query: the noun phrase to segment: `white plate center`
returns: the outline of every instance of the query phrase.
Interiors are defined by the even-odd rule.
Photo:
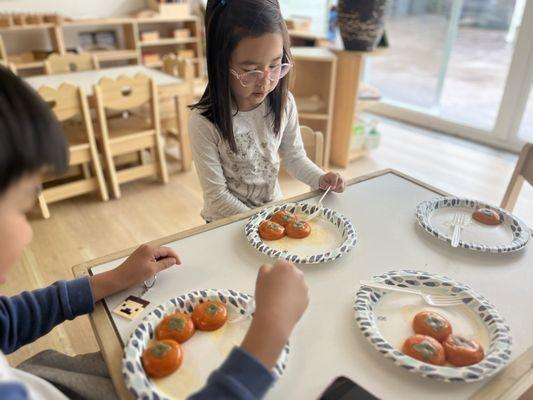
[[[465,214],[470,221],[463,229],[460,238],[461,241],[484,245],[489,247],[500,246],[509,246],[513,241],[513,234],[506,220],[500,225],[493,226],[482,224],[472,219],[472,209],[464,207],[445,207],[434,210],[429,218],[429,223],[433,228],[449,238],[451,238],[453,231],[452,222],[456,213]]]

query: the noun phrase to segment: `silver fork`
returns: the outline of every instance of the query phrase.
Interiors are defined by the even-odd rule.
[[[316,211],[302,218],[299,218],[303,221],[307,222],[315,218],[319,213],[323,207],[322,202],[325,197],[328,193],[330,191],[331,187],[328,187],[319,200],[316,206],[318,206],[317,207]]]
[[[460,239],[460,235],[463,228],[466,225],[467,221],[467,216],[464,214],[460,213],[456,213],[454,216],[452,223],[453,228],[453,232],[451,242],[451,246],[454,247],[458,247]]]
[[[377,282],[369,280],[361,280],[359,284],[366,286],[389,291],[395,291],[414,294],[418,295],[423,298],[426,303],[432,306],[439,307],[454,306],[463,304],[462,297],[455,296],[443,294],[442,295],[436,294],[428,294],[423,292],[419,290],[400,287]]]

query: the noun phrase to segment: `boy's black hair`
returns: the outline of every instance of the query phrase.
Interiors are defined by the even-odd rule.
[[[229,145],[233,151],[237,151],[233,130],[232,96],[230,88],[230,79],[229,64],[232,53],[242,39],[249,37],[256,37],[270,33],[280,33],[283,40],[283,52],[282,63],[287,63],[291,61],[289,35],[277,0],[208,0],[205,19],[206,29],[206,53],[208,72],[208,86],[199,102],[191,106],[192,109],[199,109],[202,115],[214,124],[222,137]],[[273,115],[273,132],[278,136],[281,126],[281,120],[288,96],[289,74],[281,79],[277,86],[267,97],[269,113]]]
[[[49,167],[58,172],[63,172],[68,167],[68,156],[66,139],[61,126],[49,106],[28,84],[4,67],[0,65],[0,195],[4,193],[9,186],[26,174],[39,172],[43,167]]]

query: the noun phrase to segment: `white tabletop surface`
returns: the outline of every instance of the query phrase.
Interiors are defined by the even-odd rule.
[[[63,83],[70,83],[78,86],[82,86],[87,95],[92,95],[93,90],[92,86],[98,82],[101,78],[108,77],[115,79],[120,75],[133,76],[139,73],[142,73],[152,78],[158,86],[171,85],[183,83],[183,80],[157,70],[140,65],[134,65],[132,66],[127,66],[101,69],[97,70],[50,75],[41,75],[24,78],[26,82],[36,90],[45,85],[55,88],[59,87]]]
[[[491,301],[510,324],[513,337],[513,359],[533,344],[533,314],[525,308],[531,303],[531,285],[533,281],[533,250],[530,245],[518,253],[500,255],[475,252],[460,248],[455,249],[429,235],[418,226],[414,216],[415,206],[421,201],[437,197],[435,193],[397,175],[391,173],[347,187],[346,193],[327,195],[325,205],[343,213],[352,221],[358,233],[358,243],[350,254],[331,263],[302,267],[310,290],[310,306],[291,336],[291,352],[285,373],[268,394],[268,399],[314,399],[338,376],[345,375],[379,397],[386,399],[466,399],[488,381],[467,384],[443,383],[424,378],[399,368],[376,351],[363,336],[356,324],[352,308],[359,281],[390,270],[410,268],[446,275],[471,286]],[[162,272],[155,287],[144,296],[152,303],[145,312],[174,296],[193,290],[205,288],[229,288],[252,293],[258,267],[269,259],[256,251],[246,241],[243,230],[246,221],[243,220],[168,244],[180,254],[184,265]],[[119,317],[113,317],[123,341],[126,341],[141,317],[134,322],[127,322]],[[139,294],[140,288],[105,299],[111,310],[129,294]],[[122,260],[116,260],[93,268],[94,274],[118,266]]]

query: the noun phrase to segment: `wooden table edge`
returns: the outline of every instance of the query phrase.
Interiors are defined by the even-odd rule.
[[[515,398],[510,396],[519,396],[526,392],[533,384],[533,350],[530,348],[506,368],[470,397],[471,400],[501,400]],[[120,399],[131,399],[132,397],[125,385],[122,374],[122,363],[123,350],[121,341],[118,334],[102,301],[95,304],[95,310],[89,316],[93,330],[109,370],[115,388]],[[149,242],[154,245],[162,245],[179,240],[248,218],[264,208],[273,206],[269,204],[243,213],[190,229]],[[349,186],[389,174],[395,175],[442,196],[448,196],[449,194],[435,187],[394,169],[388,168],[348,180],[345,185]],[[75,277],[89,276],[91,267],[128,256],[137,246],[91,260],[74,266],[72,270]],[[277,204],[301,201],[318,195],[322,191],[316,190],[273,203]]]

